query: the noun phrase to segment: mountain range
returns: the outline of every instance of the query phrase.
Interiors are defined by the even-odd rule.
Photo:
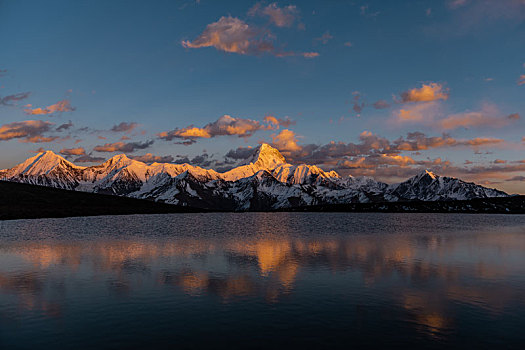
[[[131,159],[123,154],[117,155],[98,165],[86,167],[78,166],[51,151],[42,152],[11,169],[0,170],[0,180],[32,184],[70,190],[116,195],[157,201],[165,203],[198,208],[242,211],[251,210],[270,210],[332,204],[386,202],[467,200],[479,198],[508,197],[507,193],[455,178],[436,175],[429,171],[424,171],[402,183],[388,184],[366,177],[341,176],[334,171],[327,172],[314,165],[290,165],[279,151],[266,143],[254,149],[252,156],[244,161],[242,165],[225,172],[220,172],[186,164],[158,163],[148,164]]]

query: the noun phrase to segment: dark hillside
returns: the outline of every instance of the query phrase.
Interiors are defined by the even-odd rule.
[[[32,218],[57,217],[83,216],[106,215],[135,214],[170,213],[181,213],[203,211],[191,208],[137,199],[128,198],[111,195],[96,194],[64,190],[41,186],[10,182],[0,181],[0,220]]]

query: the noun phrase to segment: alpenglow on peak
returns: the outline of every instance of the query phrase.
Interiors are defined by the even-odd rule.
[[[254,153],[251,158],[248,159],[247,163],[252,163],[260,168],[273,169],[279,165],[286,163],[286,159],[279,151],[268,144],[264,143],[255,149]]]

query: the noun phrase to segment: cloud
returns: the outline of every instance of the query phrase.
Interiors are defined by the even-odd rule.
[[[503,25],[513,25],[518,24],[525,19],[525,1],[521,0],[454,0],[448,2],[448,7],[451,11],[452,17],[452,23],[438,23],[440,24],[432,29],[437,35],[441,36],[445,33],[456,35],[463,35],[496,22],[502,22]]]
[[[74,124],[70,121],[67,123],[62,124],[56,128],[57,133],[58,132],[62,132],[61,131],[70,129],[73,125]]]
[[[105,158],[99,157],[93,157],[90,155],[86,155],[79,157],[74,160],[75,163],[99,163],[105,161]]]
[[[281,8],[275,3],[270,4],[264,7],[259,3],[257,3],[249,10],[248,15],[253,16],[258,15],[267,16],[273,24],[279,27],[291,27],[296,19],[298,15],[298,11],[297,7],[293,5],[289,5]]]
[[[334,37],[328,32],[330,31],[326,31],[321,37],[315,38],[314,37],[314,41],[318,41],[322,43],[322,44],[326,44]]]
[[[525,74],[521,75],[520,76],[517,83],[519,86],[524,85],[525,85]]]
[[[358,143],[331,142],[327,144],[321,145],[310,144],[302,145],[298,144],[296,136],[293,132],[284,130],[280,135],[272,135],[273,139],[272,145],[281,151],[291,162],[335,166],[340,163],[342,159],[351,158],[355,160],[359,158],[376,157],[381,154],[388,155],[401,155],[402,152],[415,152],[435,148],[458,147],[467,147],[477,149],[481,147],[491,146],[504,143],[502,139],[479,137],[471,139],[455,139],[446,134],[436,137],[429,137],[423,133],[419,132],[408,133],[406,138],[401,137],[395,140],[391,141],[386,138],[376,135],[368,131],[364,131],[360,134]],[[229,152],[233,159],[244,158],[248,151],[240,149],[239,157],[235,157],[237,150],[233,150]]]
[[[390,105],[387,101],[383,100],[377,100],[373,105],[374,108],[377,109],[385,109],[390,107]]]
[[[245,55],[254,55],[264,53],[270,53],[274,51],[273,43],[260,37],[260,33],[243,21],[237,18],[228,16],[229,17],[222,17],[216,22],[208,24],[204,32],[193,41],[182,41],[182,46],[186,48],[193,48],[214,47],[218,50]]]
[[[378,11],[374,12],[370,12],[369,9],[369,5],[364,5],[360,6],[360,15],[368,18],[372,18],[376,17],[381,13]]]
[[[132,122],[129,123],[125,122],[121,122],[120,124],[116,125],[113,126],[110,130],[114,132],[124,132],[129,133],[133,130],[138,126],[138,123]]]
[[[174,160],[173,156],[167,155],[169,156],[156,156],[151,153],[146,153],[146,154],[138,156],[133,156],[129,158],[145,163],[155,163],[153,162],[162,163],[170,163],[174,161]]]
[[[525,176],[514,176],[514,177],[504,180],[509,182],[513,181],[520,182],[525,182]]]
[[[270,124],[270,128],[277,129],[279,129],[281,126],[286,128],[292,125],[296,125],[296,121],[292,120],[288,117],[285,117],[284,119],[273,117],[275,116],[269,115],[264,117],[263,121]]]
[[[466,5],[468,1],[469,0],[452,0],[448,2],[448,6],[453,9],[457,9],[458,8]]]
[[[52,136],[48,137],[37,135],[35,136],[27,137],[23,139],[20,140],[20,142],[27,143],[45,143],[52,142],[60,138],[57,136]]]
[[[77,147],[79,148],[65,148],[60,150],[60,154],[62,154],[68,156],[79,156],[86,155],[85,149],[81,147]]]
[[[292,131],[288,129],[284,129],[278,134],[271,134],[272,140],[272,145],[286,155],[287,153],[295,152],[301,150],[301,147],[297,143],[296,134]]]
[[[238,148],[230,150],[225,156],[227,158],[233,159],[235,160],[246,159],[253,155],[254,151],[254,148],[250,147],[238,147]]]
[[[26,114],[31,115],[45,115],[52,114],[58,112],[70,112],[75,110],[75,108],[71,106],[70,101],[66,99],[67,100],[62,100],[58,102],[57,103],[46,107],[42,109],[43,108],[34,108],[33,110],[29,104],[25,110],[24,110]]]
[[[304,53],[300,53],[300,55],[306,58],[314,58],[319,56],[320,54],[317,52],[302,52]]]
[[[49,131],[53,123],[45,121],[37,120],[25,120],[27,121],[16,122],[5,124],[0,127],[0,141],[15,139],[24,139],[25,137],[25,142],[48,142],[50,141],[37,141],[39,140],[43,140],[42,134]]]
[[[7,106],[14,106],[17,102],[25,99],[29,97],[31,93],[29,92],[24,92],[15,94],[11,95],[8,95],[4,97],[0,97],[0,105]]]
[[[395,118],[397,122],[404,122],[432,124],[435,120],[440,108],[440,106],[437,102],[433,101],[431,102],[427,102],[409,105],[405,106],[396,112]]]
[[[198,166],[203,167],[208,167],[216,163],[216,161],[209,158],[211,157],[206,153],[202,153],[204,154],[198,155],[196,156],[191,159],[188,158],[188,156],[182,156],[178,155],[179,159],[178,159],[173,163],[179,164],[183,164],[187,163]]]
[[[162,132],[156,135],[160,138],[169,141],[175,139],[194,140],[197,138],[212,138],[217,136],[234,135],[241,137],[251,137],[257,130],[265,130],[268,128],[259,122],[251,119],[235,118],[228,115],[224,115],[214,122],[208,124],[201,128],[192,126],[193,125],[179,129],[179,128],[166,132]]]
[[[496,105],[485,103],[478,111],[468,111],[460,113],[450,114],[444,117],[440,110],[442,106],[436,101],[426,102],[416,104],[406,105],[394,114],[394,122],[399,123],[414,123],[426,125],[441,130],[452,130],[460,128],[480,128],[484,127],[497,128],[504,127],[519,120],[520,116],[517,112],[506,116],[501,114]]]
[[[229,16],[225,17],[223,16],[216,22],[207,25],[202,34],[192,41],[186,40],[181,42],[183,47],[192,49],[208,47],[215,47],[217,50],[244,55],[259,55],[267,53],[279,57],[295,56],[299,55],[308,58],[312,58],[320,55],[315,52],[309,52],[297,53],[290,51],[284,51],[276,49],[271,40],[275,37],[267,30],[259,29],[250,25],[238,18]]]
[[[151,146],[155,142],[153,140],[142,142],[134,142],[126,143],[122,142],[108,143],[94,147],[94,151],[101,152],[120,152],[131,153],[138,149],[145,149]]]
[[[407,138],[400,138],[392,142],[391,149],[398,151],[413,151],[426,150],[431,148],[452,147],[464,146],[471,147],[476,147],[499,144],[504,142],[504,140],[495,138],[480,137],[464,140],[460,140],[453,138],[446,134],[439,137],[427,137],[424,133],[418,132],[412,132],[407,134]]]
[[[448,91],[445,90],[441,84],[435,83],[431,83],[429,84],[423,84],[421,88],[416,88],[406,91],[401,94],[401,102],[405,103],[410,102],[427,102],[439,100],[447,100],[449,96]]]
[[[354,112],[355,112],[359,115],[364,108],[365,107],[365,103],[360,101],[361,96],[360,96],[359,92],[354,92],[353,95],[354,95],[353,100],[353,104],[352,108]]]
[[[459,113],[450,115],[443,119],[437,121],[438,126],[445,130],[449,130],[456,129],[461,127],[465,128],[476,127],[489,127],[493,128],[498,127],[502,127],[520,119],[520,115],[518,113],[514,113],[507,116],[503,116],[499,115],[499,112],[495,106],[489,104],[485,104],[480,111]]]

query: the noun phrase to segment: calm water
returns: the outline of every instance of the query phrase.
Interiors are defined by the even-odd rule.
[[[246,213],[242,214],[174,214],[6,221],[0,223],[0,348],[109,348],[164,345],[181,348],[229,346],[233,348],[257,348],[323,345],[348,348],[374,344],[388,347],[414,345],[430,347],[495,347],[503,344],[511,348],[524,348],[525,339],[525,216],[439,214],[285,213]]]

